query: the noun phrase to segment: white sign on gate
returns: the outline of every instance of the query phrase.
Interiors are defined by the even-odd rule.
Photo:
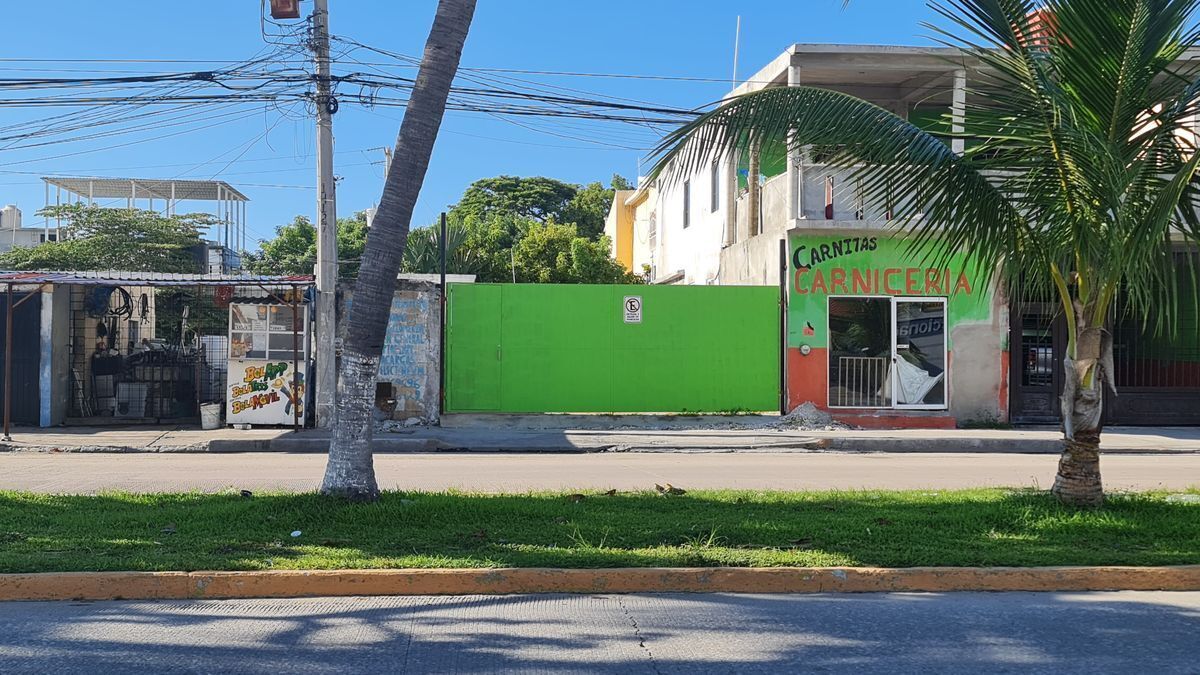
[[[624,322],[628,324],[640,324],[642,321],[642,315],[643,305],[641,296],[625,296],[623,303]]]

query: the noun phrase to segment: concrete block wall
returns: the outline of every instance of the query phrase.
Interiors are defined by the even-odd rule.
[[[437,284],[421,281],[399,280],[393,300],[380,366],[376,403],[379,417],[401,421],[418,420],[423,423],[435,423],[439,420],[440,380],[440,335],[441,313],[440,294]],[[339,289],[338,323],[340,336],[344,335],[349,308],[353,298],[353,286],[345,285]]]

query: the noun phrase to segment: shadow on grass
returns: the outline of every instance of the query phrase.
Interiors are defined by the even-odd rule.
[[[1155,565],[1200,563],[1200,504],[1167,501],[1162,495],[1115,495],[1102,510],[1077,511],[1061,507],[1044,494],[1029,491],[975,490],[943,492],[698,492],[670,498],[647,492],[573,497],[561,494],[508,495],[388,492],[375,504],[350,504],[310,494],[264,494],[246,498],[233,494],[56,496],[0,492],[0,572],[111,570],[546,566],[550,567],[860,565],[883,566],[956,565]]]

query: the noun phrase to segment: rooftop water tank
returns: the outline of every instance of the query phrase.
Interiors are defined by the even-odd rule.
[[[0,210],[0,229],[19,229],[21,226],[21,211],[17,206],[9,204]]]

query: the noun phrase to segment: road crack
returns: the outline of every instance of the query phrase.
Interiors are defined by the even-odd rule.
[[[663,675],[663,671],[659,667],[652,651],[646,644],[646,638],[642,633],[638,622],[624,602],[622,596],[618,595],[616,597],[617,603],[624,614],[626,619],[634,630],[634,636],[637,638],[639,647],[643,650],[650,664],[652,671],[658,675]]]

